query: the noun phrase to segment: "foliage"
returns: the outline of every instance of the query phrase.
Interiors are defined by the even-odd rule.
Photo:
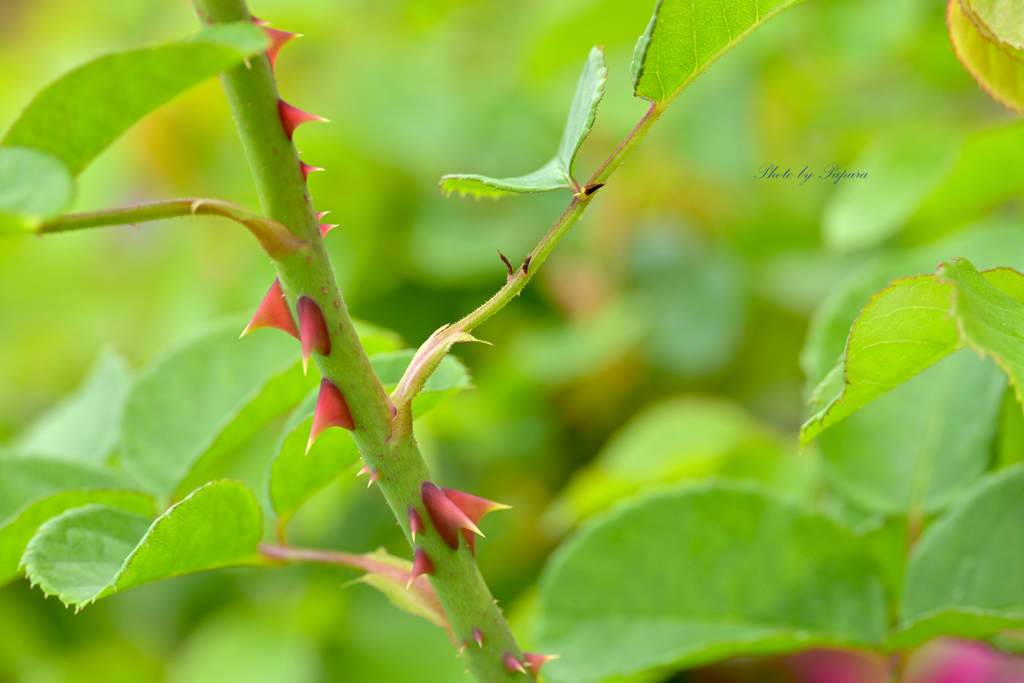
[[[811,649],[844,648],[913,657],[936,635],[1009,643],[1007,630],[1024,628],[1021,593],[1024,329],[1024,244],[1013,198],[1024,188],[1018,124],[1006,125],[957,68],[952,55],[999,102],[1020,111],[1021,32],[1014,0],[950,0],[947,21],[921,3],[807,4],[766,28],[698,82],[697,75],[795,1],[658,0],[653,12],[621,2],[559,3],[514,21],[495,2],[455,9],[410,2],[399,20],[380,7],[277,8],[307,27],[316,50],[281,64],[278,80],[331,108],[334,133],[301,133],[303,146],[333,162],[331,183],[310,179],[311,195],[342,215],[326,241],[352,310],[380,324],[354,323],[373,375],[407,415],[438,479],[515,505],[475,543],[481,566],[528,648],[562,655],[543,669],[552,683],[661,679],[737,657],[783,658]],[[271,270],[184,201],[176,211],[203,229],[46,238],[45,248],[12,237],[3,314],[14,332],[0,341],[3,357],[24,358],[30,377],[0,363],[0,429],[11,436],[0,454],[0,605],[18,615],[0,647],[0,679],[13,667],[39,673],[15,651],[52,652],[22,577],[76,610],[108,597],[62,629],[82,629],[64,666],[80,679],[115,680],[110,661],[137,681],[162,677],[148,662],[166,658],[169,680],[316,680],[327,670],[351,680],[454,680],[452,610],[413,569],[407,545],[375,493],[356,485],[364,434],[334,428],[313,435],[321,375],[302,372],[298,343],[270,329],[237,338],[248,316],[228,315],[264,292]],[[192,38],[101,56],[52,83],[15,120],[0,150],[0,231],[36,232],[68,213],[154,193],[213,189],[244,204],[256,195],[235,184],[240,150],[222,147],[220,94],[203,85],[166,109],[154,110],[219,71],[251,68],[268,43],[258,26],[242,23],[204,29]],[[555,150],[552,161],[527,177],[444,176],[440,189],[480,197],[571,189],[570,207],[533,252],[534,226],[560,208],[545,198],[481,206],[441,204],[431,178],[448,163],[525,168]],[[750,180],[764,153],[799,168],[793,153],[866,171],[867,180]],[[510,309],[460,361],[448,349],[501,307]],[[474,316],[427,335],[502,282],[510,243],[506,286]],[[360,587],[338,594],[339,570],[422,620],[405,619]],[[811,405],[802,429],[797,356],[808,323],[801,359]],[[150,156],[170,159],[165,185],[140,173]],[[647,115],[621,97],[630,52],[634,96],[649,101]],[[181,267],[190,239],[216,254]],[[900,90],[927,93],[927,105],[893,106]],[[328,566],[279,574],[268,569],[301,560]],[[292,541],[354,549],[352,554],[294,548]],[[407,510],[387,488],[384,498],[405,526]],[[74,375],[84,377],[65,399],[52,400]],[[593,200],[592,221],[568,232]],[[560,117],[574,78],[576,89],[563,128]],[[542,276],[525,285],[563,237]]]

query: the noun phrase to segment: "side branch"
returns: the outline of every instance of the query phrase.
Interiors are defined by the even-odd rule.
[[[302,244],[287,227],[273,220],[259,216],[231,203],[213,199],[190,199],[168,200],[75,214],[68,214],[43,224],[36,232],[40,234],[58,233],[90,228],[139,223],[161,219],[199,215],[211,215],[231,219],[241,224],[251,231],[272,258],[278,258],[295,253]]]
[[[509,274],[506,284],[486,302],[456,323],[440,328],[420,347],[405,374],[391,396],[392,401],[400,411],[421,391],[427,380],[453,345],[461,341],[479,341],[469,333],[500,310],[524,289],[534,274],[573,225],[579,220],[595,193],[623,163],[663,113],[669,104],[653,104],[630,133],[594,174],[582,190],[574,194],[572,202],[526,258],[520,268]],[[503,261],[508,262],[502,254]]]

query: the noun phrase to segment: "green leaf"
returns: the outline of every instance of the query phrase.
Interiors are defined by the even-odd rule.
[[[781,441],[740,406],[723,400],[699,397],[679,397],[645,409],[609,440],[593,462],[577,471],[565,489],[544,514],[545,524],[555,533],[563,533],[582,519],[608,507],[614,502],[650,486],[712,475],[742,479],[754,479],[786,489],[802,489],[810,479],[811,457],[798,458],[796,453],[783,448]]]
[[[837,361],[844,353],[851,327],[872,295],[884,289],[895,280],[918,274],[932,274],[937,263],[956,257],[964,257],[982,271],[1001,266],[1009,266],[1024,272],[1024,231],[1018,221],[994,219],[980,222],[934,243],[874,259],[833,291],[814,314],[800,361],[812,389],[830,372],[835,370]],[[1010,140],[1000,139],[999,149],[1006,147]]]
[[[260,508],[253,494],[240,482],[220,481],[205,486],[171,508],[153,523],[148,517],[104,505],[90,505],[73,509],[44,523],[29,544],[22,559],[28,578],[48,595],[56,595],[64,604],[81,606],[116,592],[146,583],[189,573],[229,566],[263,563],[256,551],[262,535],[262,520]]]
[[[44,522],[68,510],[92,504],[104,505],[125,510],[150,517],[155,516],[155,501],[149,496],[140,492],[111,490],[70,490],[57,493],[30,502],[0,525],[0,585],[17,577],[19,564],[27,545],[38,529]]]
[[[952,171],[959,147],[955,137],[930,131],[922,131],[893,140],[881,140],[865,150],[851,166],[859,172],[865,172],[868,177],[839,186],[828,200],[823,212],[822,229],[825,244],[833,250],[844,252],[876,246],[900,231],[919,206]]]
[[[139,377],[126,403],[121,431],[124,467],[146,491],[160,495],[180,497],[196,486],[222,475],[228,462],[264,423],[291,410],[318,383],[315,376],[304,377],[298,360],[299,348],[292,337],[272,330],[260,330],[239,340],[238,334],[245,324],[244,319],[233,319],[210,327],[156,359]]]
[[[568,542],[550,561],[540,581],[539,651],[561,653],[561,658],[544,667],[549,680],[559,683],[585,683],[661,667],[686,668],[739,655],[782,653],[823,645],[868,645],[880,639],[887,629],[884,585],[871,559],[849,532],[825,518],[753,489],[715,484],[664,491],[612,510]]]
[[[1024,49],[1024,3],[1019,0],[967,0],[965,4],[973,19],[981,24],[980,28],[987,31],[998,41],[1016,49]]]
[[[60,159],[48,153],[27,147],[0,147],[0,233],[32,231],[47,219],[58,216],[70,203],[74,193],[74,185],[70,171]]]
[[[910,648],[935,635],[944,634],[975,638],[989,637],[1004,629],[1024,627],[1024,526],[1020,522],[1024,514],[1024,468],[1014,466],[991,476],[975,488],[971,494],[925,531],[909,557],[899,611],[902,623],[888,643],[894,649]]]
[[[33,501],[65,490],[78,489],[121,489],[124,482],[115,472],[78,463],[28,457],[0,459],[0,524],[5,524],[26,505]]]
[[[1017,392],[1018,402],[1024,401],[1024,305],[1024,276],[1012,269],[1001,268],[981,274],[965,259],[954,259],[940,267],[937,276],[953,285],[952,313],[955,317],[957,328],[964,342],[979,353],[990,355],[1008,375]]]
[[[359,458],[359,451],[350,433],[342,429],[329,429],[322,433],[307,454],[306,448],[312,425],[312,418],[318,398],[318,389],[314,389],[293,412],[283,430],[270,471],[269,482],[269,493],[271,504],[283,524],[313,495],[333,481]]]
[[[248,22],[209,26],[193,37],[172,43],[130,50],[101,57],[65,75],[39,93],[8,132],[3,145],[33,147],[54,155],[66,164],[73,175],[77,175],[98,154],[143,116],[192,86],[266,49],[266,37],[260,29]]]
[[[949,0],[947,10],[947,22],[951,42],[957,58],[984,91],[1005,107],[1018,113],[1024,113],[1024,56],[1010,47],[1002,46],[980,31],[964,11],[960,0]]]
[[[108,349],[101,352],[83,382],[73,393],[41,415],[14,444],[17,451],[38,456],[69,460],[98,465],[104,463],[116,445],[124,406],[133,379],[131,370],[126,360],[114,351]]]
[[[866,511],[919,518],[942,510],[974,483],[989,467],[992,445],[1006,383],[1005,375],[990,361],[981,359],[969,350],[964,349],[930,367],[827,430],[819,437],[825,475],[841,494]]]
[[[422,390],[413,398],[412,405],[413,417],[420,417],[448,397],[462,390],[474,388],[469,371],[458,358],[449,354],[445,356],[428,378]],[[370,357],[371,363],[381,382],[389,392],[397,386],[416,353],[416,349],[404,349],[399,351],[375,354]]]
[[[1020,378],[1024,377],[1024,353],[1020,344],[1024,337],[1024,303],[1007,293],[1024,295],[1024,276],[1010,269],[998,269],[981,274],[965,259],[954,259],[941,265],[936,275],[922,275],[895,282],[892,286],[873,297],[851,329],[844,358],[815,390],[811,401],[814,414],[801,429],[801,442],[807,443],[822,431],[966,344],[979,353],[991,355],[1009,376],[1021,399]]]
[[[631,70],[635,95],[659,104],[668,104],[698,76],[720,57],[731,49],[744,38],[780,12],[796,4],[799,0],[658,0],[650,23],[636,45]]]
[[[542,168],[528,175],[511,178],[491,178],[486,176],[457,174],[444,176],[440,183],[441,191],[447,194],[457,190],[462,195],[497,197],[513,193],[530,193],[561,189],[580,190],[573,175],[576,154],[592,128],[596,115],[597,107],[603,97],[607,74],[603,51],[600,47],[593,47],[578,81],[566,124],[556,156]]]

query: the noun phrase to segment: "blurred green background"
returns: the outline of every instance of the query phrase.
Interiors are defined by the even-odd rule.
[[[798,362],[812,313],[838,284],[881,257],[939,239],[989,216],[1016,227],[1024,167],[1011,153],[1024,129],[982,93],[955,60],[946,35],[943,3],[923,0],[809,0],[775,19],[716,64],[683,95],[609,184],[520,298],[477,332],[493,346],[464,345],[455,351],[471,368],[477,388],[446,401],[418,424],[419,439],[440,481],[515,506],[488,520],[478,548],[481,569],[528,645],[532,588],[548,554],[579,519],[646,485],[709,474],[756,478],[827,509],[849,507],[826,490],[816,447],[797,457],[795,433],[804,416],[805,377]],[[415,347],[438,327],[472,310],[505,281],[498,249],[518,263],[568,204],[568,192],[480,201],[441,197],[436,180],[450,171],[512,176],[540,167],[556,147],[576,77],[591,44],[606,45],[611,79],[592,134],[581,151],[578,174],[585,178],[630,130],[646,107],[632,96],[628,72],[634,43],[651,17],[652,0],[253,0],[251,10],[276,27],[305,34],[283,50],[276,70],[283,98],[332,121],[295,134],[305,162],[328,169],[309,178],[314,202],[339,225],[326,240],[353,315],[394,330]],[[219,571],[145,586],[73,614],[21,581],[0,588],[0,681],[344,682],[469,681],[441,631],[394,609],[378,594],[331,569]],[[114,347],[138,369],[160,348],[214,318],[255,308],[273,278],[273,267],[245,231],[227,222],[199,218],[51,236],[0,239],[0,443],[16,437],[39,413],[77,386],[102,348]],[[174,197],[216,197],[258,209],[254,187],[219,84],[211,80],[143,120],[82,174],[75,211]],[[0,130],[6,128],[43,84],[93,56],[122,47],[188,35],[198,24],[187,0],[0,0]],[[293,541],[361,552],[383,545],[406,557],[408,551],[379,493],[343,480],[316,498],[294,521]],[[280,422],[262,431],[236,460],[234,472],[258,489]],[[816,173],[810,181],[757,178],[764,163]],[[828,181],[816,177],[828,164],[869,173],[869,180]],[[690,675],[699,680],[753,680],[748,673],[718,669]],[[659,422],[663,432],[622,429],[636,418]],[[630,458],[663,449],[664,468]]]

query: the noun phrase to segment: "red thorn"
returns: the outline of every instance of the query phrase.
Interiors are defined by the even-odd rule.
[[[317,212],[317,216],[318,220],[322,220],[324,216],[328,215],[327,214],[331,213],[329,209],[325,211]]]
[[[300,169],[305,182],[308,178],[309,174],[315,172],[322,171],[326,170],[324,168],[312,166],[300,161]]]
[[[476,524],[479,523],[483,516],[490,512],[505,509],[510,509],[511,506],[500,504],[474,495],[451,489],[446,488],[442,488],[443,493],[451,501]]]
[[[307,454],[315,441],[323,431],[331,427],[342,427],[350,430],[354,430],[354,423],[348,406],[340,390],[329,380],[325,378],[321,380],[317,404],[315,409],[311,431],[306,450]]]
[[[290,41],[301,36],[301,34],[293,33],[265,27],[269,24],[264,23],[263,31],[269,39],[269,44],[267,49],[267,53],[272,69],[275,65],[277,56],[281,48]]]
[[[433,564],[429,557],[423,549],[419,548],[415,549],[413,568],[407,586],[407,591],[411,586],[414,580],[420,576],[433,574],[434,570]]]
[[[472,634],[473,638],[479,647],[483,648],[484,635],[480,629],[474,627],[472,630]]]
[[[542,666],[548,661],[559,658],[559,655],[544,655],[526,652],[524,656],[527,665],[531,670],[534,676],[538,675]]]
[[[251,16],[251,20],[256,26],[263,27],[270,26],[270,22],[262,20],[255,16]]]
[[[412,540],[415,541],[417,533],[423,534],[425,530],[422,519],[414,507],[410,506],[408,508],[408,517]]]
[[[527,672],[522,663],[513,655],[509,652],[505,652],[503,656],[503,664],[506,670],[512,673],[518,672],[521,673],[527,673]]]
[[[330,230],[338,226],[338,224],[320,224],[320,229],[323,237],[327,237],[326,236]]]
[[[421,487],[421,496],[429,517],[440,535],[447,545],[453,549],[458,549],[458,531],[463,528],[478,534],[483,535],[473,522],[450,500],[431,481],[425,481]]]
[[[370,474],[370,476],[367,487],[368,489],[379,477],[379,473],[377,469],[373,469]]]
[[[287,137],[291,140],[295,129],[300,125],[307,122],[327,122],[328,119],[305,112],[279,99],[278,107],[280,118]]]
[[[311,353],[314,349],[323,356],[330,356],[331,342],[327,325],[320,308],[309,296],[301,296],[297,303],[297,308],[299,323],[299,337],[301,342],[304,374],[308,371],[308,364]]]
[[[369,466],[364,464],[363,468],[358,472],[356,476],[361,476],[364,474],[368,474],[372,472],[372,471],[369,467]]]
[[[270,289],[262,301],[252,319],[240,336],[244,336],[255,329],[266,327],[276,328],[286,332],[298,339],[300,336],[291,313],[284,298],[284,294],[280,284],[279,279],[275,279]]]

